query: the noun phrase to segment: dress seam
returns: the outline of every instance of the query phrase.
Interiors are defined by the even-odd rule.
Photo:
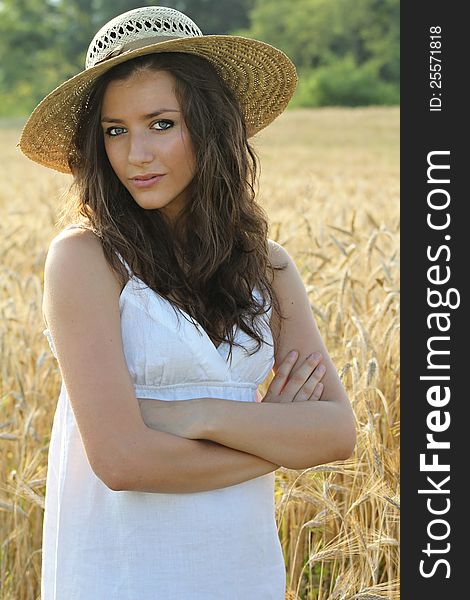
[[[219,380],[208,380],[198,383],[190,382],[173,384],[159,385],[150,385],[134,383],[134,388],[138,388],[152,390],[167,390],[190,387],[192,388],[196,387],[227,388],[234,388],[257,389],[259,384],[253,384],[241,382],[228,382],[225,384]]]

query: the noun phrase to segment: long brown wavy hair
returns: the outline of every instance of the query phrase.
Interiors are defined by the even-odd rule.
[[[69,162],[74,178],[58,221],[60,227],[71,221],[91,229],[101,240],[105,258],[124,286],[129,277],[116,253],[123,257],[137,278],[159,295],[168,300],[175,310],[180,308],[200,324],[215,344],[226,340],[230,345],[230,358],[233,345],[241,346],[234,339],[235,325],[257,341],[255,352],[260,348],[263,337],[255,318],[271,308],[282,319],[279,303],[271,283],[273,270],[286,268],[272,265],[268,255],[268,222],[266,214],[256,200],[258,157],[247,141],[245,120],[236,98],[208,61],[195,55],[174,52],[145,55],[117,65],[97,80],[82,107],[69,155]],[[102,99],[109,81],[125,80],[135,73],[147,69],[169,71],[175,78],[175,90],[196,156],[195,175],[188,188],[189,200],[173,223],[158,209],[142,209],[115,175],[107,157],[100,120]],[[256,286],[263,299],[261,306],[251,292]]]

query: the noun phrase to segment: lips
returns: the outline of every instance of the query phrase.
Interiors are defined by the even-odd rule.
[[[154,174],[150,173],[148,174],[138,175],[131,179],[130,180],[134,188],[139,189],[145,189],[149,188],[153,189],[153,186],[157,184],[166,174]]]
[[[155,177],[159,177],[163,176],[163,174],[151,173],[147,174],[134,176],[133,178],[130,178],[134,181],[145,181],[151,179]]]

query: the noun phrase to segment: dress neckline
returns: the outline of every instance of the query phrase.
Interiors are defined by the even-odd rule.
[[[134,274],[129,274],[129,278],[120,293],[120,299],[122,298],[126,290],[133,280],[138,282],[143,285],[146,290],[148,290],[168,306],[175,307],[196,326],[202,333],[204,337],[216,352],[220,355],[220,350],[229,343],[225,338],[218,346],[216,346],[206,331],[198,321],[178,305],[149,287],[149,286]],[[232,328],[232,333],[237,328],[235,323]]]

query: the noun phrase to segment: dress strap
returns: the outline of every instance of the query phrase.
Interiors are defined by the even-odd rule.
[[[132,271],[127,262],[126,262],[118,251],[116,251],[116,255],[117,255],[119,259],[126,269],[129,276],[130,277],[132,277],[133,274]]]

